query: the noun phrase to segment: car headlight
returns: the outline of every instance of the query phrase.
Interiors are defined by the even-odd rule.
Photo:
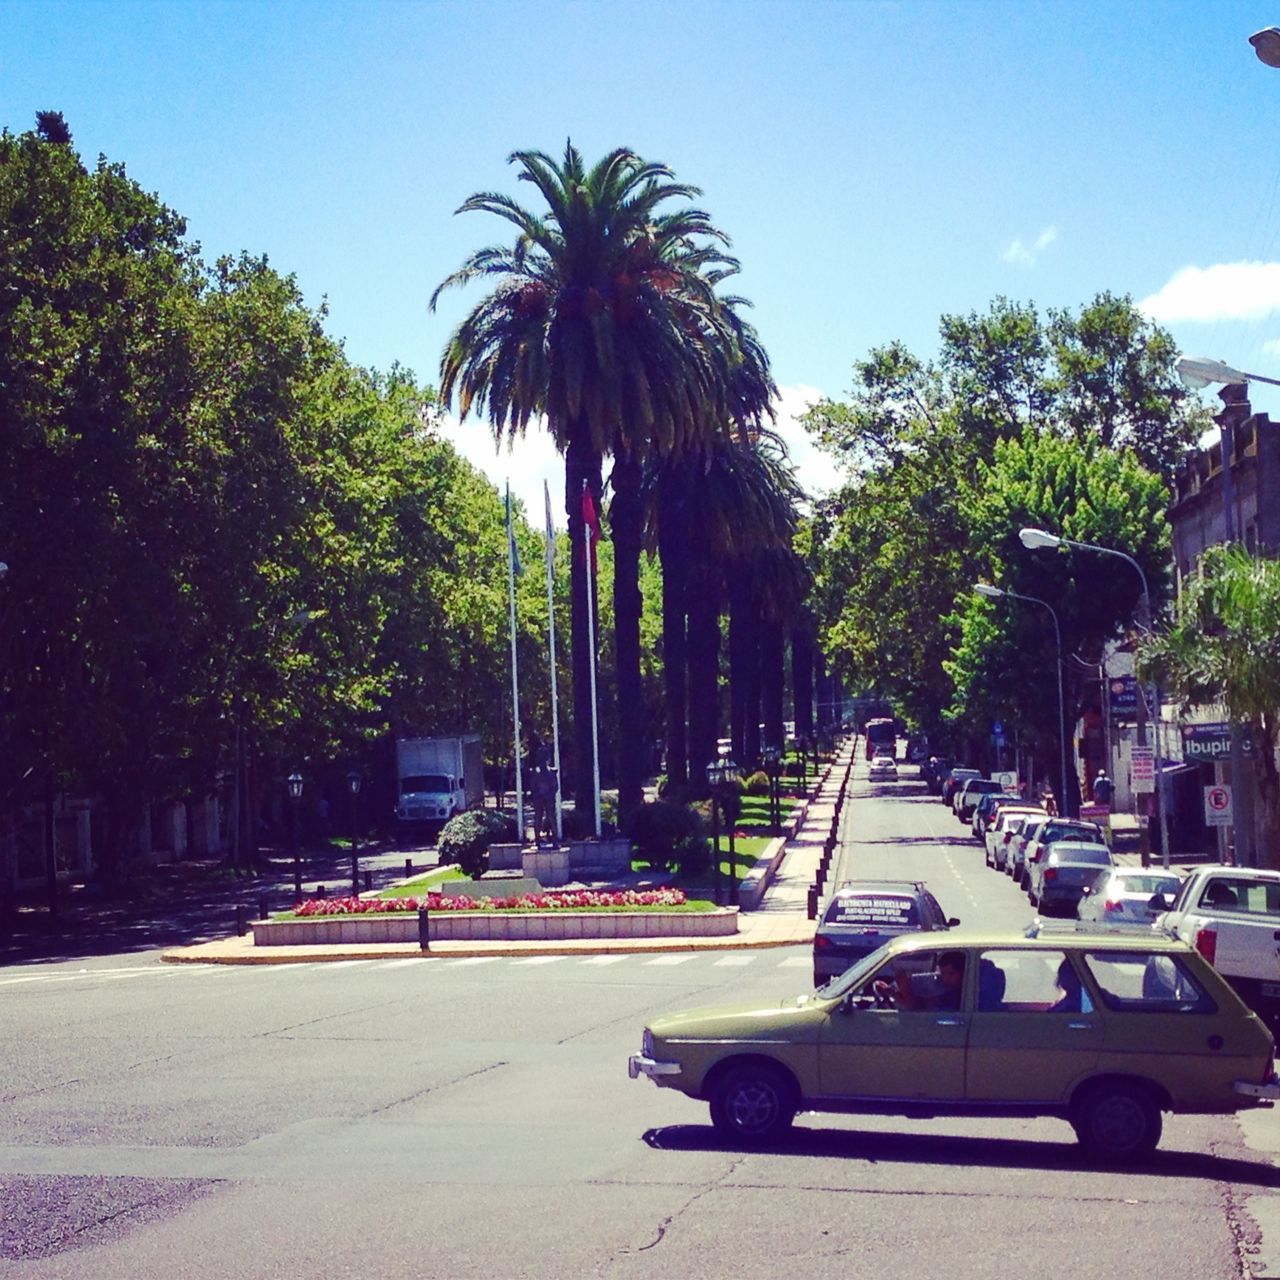
[[[642,1039],[642,1052],[643,1056],[650,1058],[654,1057],[654,1044],[652,1032],[649,1028],[645,1028]]]

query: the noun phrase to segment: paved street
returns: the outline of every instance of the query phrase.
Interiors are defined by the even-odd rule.
[[[1252,1118],[1247,1143],[1236,1120],[1170,1117],[1157,1158],[1139,1173],[1102,1171],[1087,1164],[1065,1123],[1048,1119],[916,1121],[808,1115],[785,1145],[752,1154],[729,1148],[712,1133],[704,1105],[627,1078],[625,1063],[648,1016],[734,996],[779,1000],[809,984],[807,947],[750,951],[615,955],[434,957],[257,967],[160,964],[157,951],[0,969],[0,1003],[8,1044],[0,1121],[0,1277],[449,1276],[758,1277],[1006,1276],[1030,1270],[1068,1277],[1241,1277],[1257,1241],[1249,1198],[1279,1200],[1280,1178],[1262,1151],[1277,1123],[1269,1113]],[[924,877],[948,912],[976,924],[1017,926],[1032,914],[1011,881],[984,868],[980,848],[914,778],[872,790],[859,764],[843,826],[841,875]]]

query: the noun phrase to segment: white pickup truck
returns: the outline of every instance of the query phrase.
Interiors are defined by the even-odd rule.
[[[1280,872],[1213,865],[1196,869],[1186,878],[1168,910],[1156,919],[1154,928],[1190,944],[1222,974],[1246,1002],[1276,1032],[1280,1027]]]

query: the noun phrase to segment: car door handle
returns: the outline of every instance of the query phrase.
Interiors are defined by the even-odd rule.
[[[965,1025],[965,1019],[957,1017],[942,1017],[937,1019],[936,1025],[943,1026],[961,1026]]]
[[[1068,1029],[1077,1030],[1093,1030],[1096,1024],[1086,1021],[1075,1021],[1067,1024]]]

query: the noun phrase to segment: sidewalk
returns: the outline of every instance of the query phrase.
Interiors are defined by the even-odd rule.
[[[818,784],[794,836],[786,841],[784,855],[758,909],[740,912],[738,933],[722,937],[657,937],[653,938],[510,942],[433,942],[428,955],[455,958],[504,955],[601,954],[703,950],[735,950],[811,944],[815,923],[808,918],[808,889],[814,880],[836,804],[840,783],[852,759],[853,740],[846,741]],[[163,962],[256,965],[405,958],[424,955],[417,943],[381,943],[255,947],[251,933],[163,951]]]

